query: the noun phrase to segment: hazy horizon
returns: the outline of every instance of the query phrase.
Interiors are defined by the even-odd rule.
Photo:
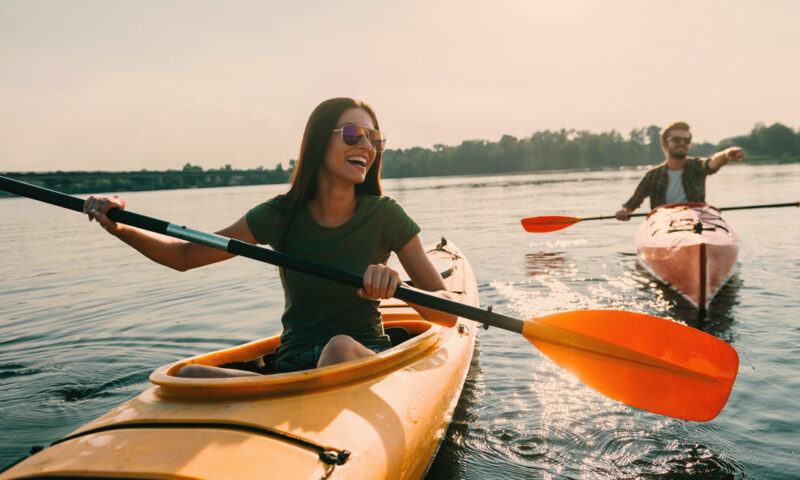
[[[297,5],[267,2],[177,1],[163,2],[3,0],[0,4],[0,171],[106,170],[119,171],[180,169],[186,162],[208,169],[230,165],[237,169],[286,167],[296,157],[307,116],[320,101],[335,96],[353,96],[373,105],[392,148],[431,147],[435,144],[455,145],[474,139],[497,141],[505,133],[522,139],[539,130],[576,129],[596,133],[615,130],[627,137],[631,129],[687,120],[697,141],[717,143],[724,138],[749,133],[756,123],[781,123],[797,131],[800,93],[797,88],[800,2],[682,1],[667,3],[579,1],[556,5],[542,2],[406,2],[396,5],[312,1]]]

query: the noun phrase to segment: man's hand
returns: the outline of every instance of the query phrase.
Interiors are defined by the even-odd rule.
[[[736,147],[729,147],[720,153],[725,156],[728,162],[732,161],[736,161],[741,162],[744,160],[744,153],[742,148]]]
[[[744,153],[742,148],[738,147],[730,147],[722,151],[716,153],[710,158],[709,167],[713,170],[717,170],[729,162],[733,161],[742,162],[744,159]]]
[[[615,215],[618,220],[623,221],[627,221],[630,219],[631,211],[623,207],[623,208],[618,211],[617,211]]]

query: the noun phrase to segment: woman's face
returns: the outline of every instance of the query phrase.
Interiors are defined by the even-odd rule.
[[[375,148],[367,138],[362,138],[358,144],[350,146],[345,143],[340,132],[332,132],[327,146],[323,166],[319,174],[328,175],[332,179],[350,182],[354,184],[365,182],[367,172],[373,164],[377,153]],[[374,124],[370,115],[364,110],[360,108],[353,108],[343,112],[336,124],[334,130],[341,129],[346,123],[375,129]]]

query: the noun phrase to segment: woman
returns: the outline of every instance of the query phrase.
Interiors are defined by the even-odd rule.
[[[280,270],[286,301],[280,345],[276,351],[275,368],[280,373],[330,365],[375,354],[392,346],[383,331],[378,309],[379,299],[392,297],[400,281],[398,273],[384,264],[393,250],[416,287],[450,299],[441,277],[428,259],[419,237],[419,228],[391,198],[381,196],[380,177],[381,156],[386,142],[374,112],[366,103],[347,98],[334,98],[322,102],[312,113],[307,123],[289,191],[253,208],[233,224],[216,233],[254,244],[268,244],[277,250],[315,260],[350,271],[364,272],[364,285],[358,290],[289,270]],[[125,208],[125,201],[117,196],[91,196],[85,201],[84,212],[108,231],[155,262],[183,271],[231,258],[230,253],[114,223],[105,214],[111,208]],[[257,375],[251,372],[189,364],[180,371],[180,376],[209,377]],[[419,306],[414,306],[426,319],[439,323],[455,323],[455,316]]]

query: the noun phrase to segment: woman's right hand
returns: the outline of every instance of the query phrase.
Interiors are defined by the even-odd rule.
[[[107,212],[112,208],[124,209],[126,205],[125,200],[116,195],[111,196],[99,195],[93,195],[85,200],[83,210],[88,215],[90,223],[94,219],[111,234],[116,234],[120,228],[118,224],[107,217]]]
[[[397,286],[401,283],[399,273],[395,270],[383,264],[372,264],[367,267],[363,277],[363,287],[357,291],[357,295],[361,298],[384,299],[391,298],[394,294]]]

